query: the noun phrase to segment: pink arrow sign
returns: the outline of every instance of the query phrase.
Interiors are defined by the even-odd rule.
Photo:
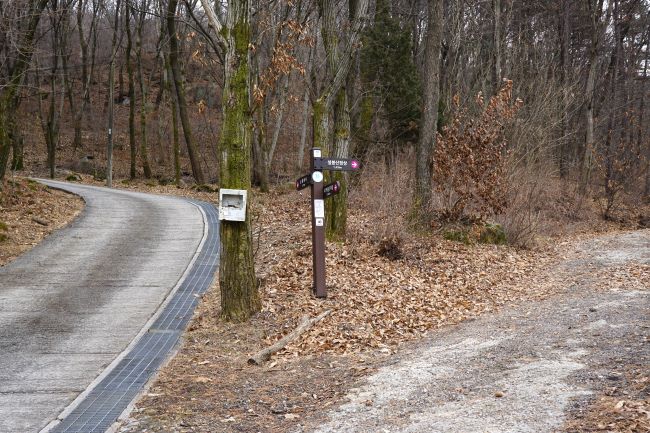
[[[359,162],[356,160],[352,160],[351,162],[351,166],[354,170],[355,169],[359,168]]]

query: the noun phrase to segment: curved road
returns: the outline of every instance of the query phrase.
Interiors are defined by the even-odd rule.
[[[203,217],[198,207],[182,199],[48,181],[50,185],[64,188],[83,197],[87,207],[71,225],[51,235],[41,244],[0,270],[0,433],[37,432],[58,416],[129,344],[156,311],[189,265],[204,235]]]

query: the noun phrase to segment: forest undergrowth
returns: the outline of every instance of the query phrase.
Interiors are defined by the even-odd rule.
[[[464,229],[477,234],[468,243],[444,239],[449,226],[439,223],[425,228],[413,222],[410,214],[412,175],[409,157],[403,156],[392,171],[381,161],[367,165],[354,182],[350,194],[351,211],[346,242],[327,244],[328,299],[319,301],[311,296],[311,254],[308,192],[295,192],[290,184],[279,185],[269,194],[256,194],[254,212],[255,258],[264,308],[247,324],[229,324],[219,320],[220,294],[216,285],[203,298],[180,351],[139,404],[136,412],[123,427],[123,431],[234,431],[287,431],[301,423],[318,423],[323,409],[337,404],[348,389],[407,343],[420,339],[433,330],[524,302],[533,302],[556,294],[562,287],[543,271],[553,268],[571,242],[604,232],[637,228],[636,214],[646,208],[626,208],[617,221],[603,221],[596,202],[574,209],[570,196],[548,200],[559,191],[570,191],[559,182],[538,184],[523,209],[536,209],[536,223],[527,247],[481,243],[479,228],[494,221],[487,219]],[[301,338],[285,347],[261,368],[247,365],[248,357],[292,331],[305,315],[313,317],[327,310],[332,312]],[[147,190],[173,192],[174,187],[143,187]]]

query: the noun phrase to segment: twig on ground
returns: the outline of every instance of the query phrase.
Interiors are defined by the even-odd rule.
[[[48,226],[49,224],[50,223],[42,219],[36,217],[32,217],[32,221],[40,225],[44,226]]]
[[[260,351],[248,359],[248,363],[251,365],[261,365],[270,359],[273,354],[284,348],[288,344],[296,339],[306,332],[315,324],[320,321],[331,313],[331,310],[327,310],[312,319],[308,316],[303,316],[303,317],[298,325],[295,329],[272,345]]]

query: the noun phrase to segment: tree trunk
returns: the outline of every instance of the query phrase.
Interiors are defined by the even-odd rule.
[[[180,151],[178,116],[178,107],[177,94],[174,82],[170,78],[172,75],[171,68],[168,55],[165,55],[164,60],[165,64],[167,89],[170,95],[170,106],[172,118],[172,148],[174,168],[174,177],[176,186],[180,186],[181,180]]]
[[[54,66],[52,71],[49,101],[49,105],[45,131],[45,136],[47,148],[47,164],[49,171],[49,177],[54,180],[55,174],[56,147],[58,139],[58,118],[56,110],[56,73],[58,56],[55,55]]]
[[[141,132],[140,153],[140,157],[145,179],[150,179],[152,174],[149,162],[147,144],[147,94],[145,81],[142,64],[142,35],[147,8],[147,1],[142,1],[136,36],[136,54],[138,81],[139,81],[141,102],[140,111],[140,128]]]
[[[250,207],[251,197],[251,145],[252,125],[249,96],[249,47],[251,39],[250,18],[250,6],[248,0],[229,0],[226,34],[227,48],[225,59],[225,77],[223,95],[223,125],[220,140],[220,175],[222,188],[247,190],[249,197],[246,212],[246,221],[240,222],[223,220],[220,225],[221,243],[221,255],[219,275],[222,311],[220,316],[228,321],[244,321],[261,308],[253,261]]]
[[[348,190],[347,186],[348,176],[342,172],[335,171],[330,173],[328,181],[333,182],[338,181],[342,184],[339,193],[328,199],[329,205],[326,209],[326,236],[328,240],[340,242],[345,240],[347,224],[347,208]],[[347,158],[349,155],[350,131],[350,115],[347,90],[344,86],[339,90],[334,110],[334,145],[330,155],[336,158]]]
[[[89,43],[94,36],[97,19],[97,6],[95,1],[93,1],[93,7],[89,32],[87,38],[84,34],[84,18],[86,9],[87,1],[80,0],[77,9],[77,25],[80,48],[81,62],[82,69],[81,70],[82,98],[78,108],[73,114],[73,126],[74,130],[73,147],[73,152],[82,146],[82,137],[81,133],[83,117],[87,106],[90,101],[90,88],[94,63],[94,57],[96,45],[94,43],[89,56]],[[89,57],[92,57],[92,65],[89,65],[90,61]]]
[[[78,0],[76,17],[81,59],[81,80],[84,84],[88,79],[89,74],[88,71],[88,42],[84,35],[84,18],[87,2],[83,0]],[[94,16],[93,19],[94,22]]]
[[[16,115],[19,103],[19,89],[24,79],[25,72],[31,63],[36,30],[38,26],[42,12],[49,0],[31,0],[29,4],[28,10],[24,17],[25,22],[19,24],[19,28],[24,29],[18,37],[15,63],[9,72],[9,80],[0,87],[0,181],[4,178],[12,145],[12,138],[17,137],[14,133],[16,122]]]
[[[173,147],[172,147],[174,166],[174,174],[175,184],[180,187],[181,183],[181,175],[180,152],[179,126],[178,123],[178,104],[175,95],[170,98],[170,106],[172,114],[172,131]]]
[[[595,49],[590,50],[589,67],[586,85],[585,117],[586,127],[584,150],[582,159],[581,192],[585,193],[591,180],[591,173],[593,164],[595,140],[594,139],[594,101],[595,97],[594,93],[597,67],[597,55]]]
[[[492,4],[494,16],[493,27],[493,67],[492,72],[493,90],[495,94],[501,88],[502,68],[502,58],[501,47],[502,49],[501,36],[502,25],[501,18],[501,0],[492,0]]]
[[[98,26],[97,19],[99,11],[100,4],[99,0],[97,2],[93,1],[93,12],[94,24],[91,28],[91,37],[92,41],[90,57],[90,66],[88,78],[87,82],[89,86],[97,81],[92,78],[95,76],[96,55],[98,43]],[[88,115],[92,110],[90,93],[88,90],[85,94],[86,103],[88,107]]]
[[[16,171],[20,170],[24,170],[24,137],[16,130],[12,132],[13,136],[11,137],[12,147],[12,156],[11,169]]]
[[[310,115],[309,110],[309,94],[310,90],[308,85],[306,83],[304,88],[302,112],[303,118],[301,126],[300,139],[298,151],[297,166],[297,170],[300,175],[302,175],[302,171],[307,142],[307,132],[309,119]],[[315,48],[310,48],[306,68],[306,76],[311,78],[312,72],[313,57]]]
[[[333,0],[319,0],[318,4],[321,21],[321,33],[325,49],[327,70],[325,87],[318,98],[313,103],[313,123],[314,147],[320,147],[327,154],[333,154],[341,158],[349,157],[349,144],[350,126],[349,109],[347,100],[346,85],[349,79],[354,53],[358,48],[358,43],[369,3],[368,0],[349,0],[348,5],[348,15],[351,25],[344,40],[345,44],[340,44],[341,34],[340,24],[337,20],[337,2]],[[344,240],[346,229],[347,195],[346,191],[347,187],[343,181],[342,190],[335,199],[327,200],[326,205],[326,234],[329,240]],[[332,109],[336,112],[334,119],[334,128],[339,130],[334,135],[329,120]],[[342,181],[344,177],[337,175]],[[334,136],[334,142],[330,141]]]
[[[605,171],[604,188],[606,204],[603,216],[606,220],[610,218],[620,186],[616,166],[618,162],[618,157],[624,155],[617,155],[616,142],[612,134],[615,134],[614,127],[615,118],[617,113],[616,110],[610,110],[608,119],[607,132],[604,149],[605,151],[604,159]],[[618,98],[618,85],[619,77],[625,73],[622,59],[623,51],[623,45],[627,31],[621,28],[623,27],[619,9],[619,1],[613,0],[614,18],[613,33],[615,45],[610,62],[611,72],[611,78],[608,99],[615,104]],[[622,126],[618,135],[618,141],[624,140],[623,135],[628,128],[631,129],[626,123],[626,117],[622,115],[621,120]]]
[[[136,163],[137,149],[135,133],[135,83],[134,72],[132,58],[132,40],[131,17],[132,12],[130,2],[126,2],[124,6],[125,22],[125,29],[127,37],[127,42],[125,55],[126,59],[127,76],[128,84],[129,110],[128,124],[129,130],[130,167],[130,180],[136,179]]]
[[[113,152],[113,138],[114,116],[114,89],[115,61],[117,54],[118,43],[117,36],[118,38],[119,15],[121,0],[116,0],[111,49],[111,55],[109,69],[108,85],[109,89],[108,94],[108,115],[107,150],[106,187],[112,188],[113,166],[112,162]]]
[[[582,165],[580,185],[580,192],[585,195],[591,182],[591,176],[594,159],[594,148],[595,144],[594,131],[594,117],[595,87],[598,62],[598,54],[601,26],[600,22],[602,13],[603,0],[598,0],[596,5],[589,0],[589,5],[591,9],[591,42],[589,51],[588,72],[585,91],[585,121],[586,125],[585,141],[582,160]]]
[[[64,88],[61,94],[61,107],[58,111],[56,107],[57,103],[56,97],[58,76],[59,72],[59,60],[63,62],[66,55],[65,40],[67,37],[67,15],[68,13],[66,4],[61,4],[57,1],[52,1],[49,13],[51,28],[53,62],[50,71],[50,92],[48,100],[49,104],[47,118],[43,121],[43,117],[41,112],[41,117],[47,149],[47,164],[49,171],[49,175],[52,180],[55,176],[55,170],[56,152],[59,139],[59,117],[63,109],[66,93]]]
[[[562,90],[561,113],[561,117],[559,160],[559,172],[561,178],[566,178],[567,174],[570,156],[568,135],[569,137],[569,105],[570,101],[569,78],[569,67],[570,63],[569,56],[570,32],[569,25],[569,9],[570,5],[569,0],[561,0],[561,6],[559,12],[558,20],[560,24],[560,63]]]
[[[285,75],[278,95],[277,104],[279,108],[276,114],[275,123],[271,137],[267,133],[260,135],[261,145],[261,155],[260,185],[261,192],[269,192],[271,166],[278,140],[285,109],[286,96],[288,92],[289,75]],[[265,125],[261,125],[261,128],[264,129]],[[268,120],[268,115],[264,117]]]
[[[193,174],[196,181],[199,185],[205,183],[205,179],[200,165],[199,156],[192,136],[191,127],[187,111],[187,107],[184,88],[178,56],[179,56],[179,50],[175,24],[175,16],[178,0],[169,0],[167,15],[167,28],[169,36],[169,40],[170,50],[169,55],[170,63],[178,105],[180,118],[187,147]]]
[[[426,220],[430,217],[432,205],[431,201],[432,193],[432,157],[436,141],[440,87],[440,56],[442,29],[442,1],[438,0],[429,2],[424,64],[425,65],[422,78],[423,88],[422,115],[418,140],[416,148],[415,193],[414,201],[416,218]]]
[[[280,132],[282,127],[286,104],[286,100],[288,92],[289,77],[288,74],[285,78],[283,87],[282,87],[278,102],[279,108],[275,122],[273,133],[268,151],[266,152],[265,165],[265,176],[268,184],[271,166],[276,150]]]
[[[650,60],[650,49],[646,48],[644,60],[643,75],[639,105],[639,117],[637,125],[637,131],[636,144],[637,148],[641,153],[645,135],[644,133],[646,126],[644,122],[644,115],[645,101],[647,89],[646,83],[648,78],[647,69],[648,71],[648,63]],[[646,142],[645,157],[645,182],[643,194],[645,200],[647,201],[650,197],[650,144]]]
[[[264,192],[268,192],[268,178],[264,176],[263,172],[264,168],[264,152],[263,148],[266,138],[266,113],[267,109],[263,106],[259,106],[257,110],[257,118],[253,125],[252,146],[252,153],[253,163],[252,172],[253,176],[252,183],[259,186],[261,191]]]

